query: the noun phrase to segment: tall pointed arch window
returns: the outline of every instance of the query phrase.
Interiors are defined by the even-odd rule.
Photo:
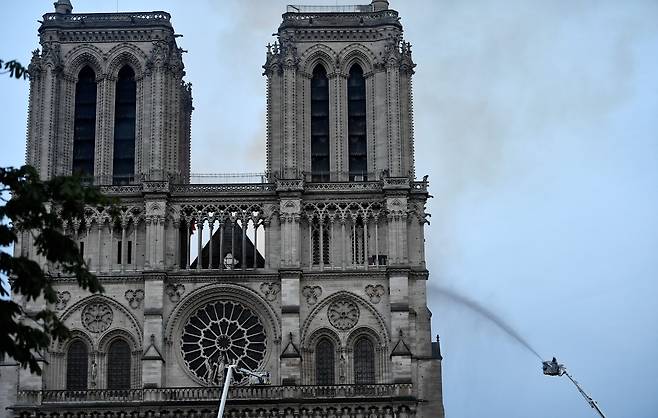
[[[88,66],[86,66],[80,71],[76,85],[74,119],[72,173],[82,176],[86,180],[91,180],[94,174],[95,135],[96,119],[97,88],[95,72]]]
[[[366,116],[366,87],[364,74],[360,64],[354,64],[350,69],[348,81],[348,134],[349,178],[351,181],[358,180],[367,180],[367,139]]]
[[[327,338],[322,338],[317,344],[315,352],[316,376],[316,385],[335,385],[335,361],[334,352],[335,354],[334,344]]]
[[[67,390],[87,390],[88,366],[89,359],[87,346],[82,340],[76,340],[70,344],[67,353],[66,387]]]
[[[374,347],[371,341],[366,337],[361,337],[356,342],[354,348],[354,372],[355,384],[375,384],[375,369],[374,360],[375,358]]]
[[[110,344],[107,357],[107,388],[117,390],[130,389],[131,356],[129,344],[124,339],[117,339]]]
[[[329,138],[329,86],[327,74],[325,69],[320,63],[314,69],[311,81],[311,167],[312,181],[329,181],[330,161],[329,153],[330,149]]]
[[[119,71],[116,85],[115,100],[114,147],[113,162],[113,184],[128,184],[134,181],[135,143],[136,103],[136,87],[135,74],[133,70],[130,66],[126,65]]]

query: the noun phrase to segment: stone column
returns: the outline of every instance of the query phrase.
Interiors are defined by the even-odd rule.
[[[388,128],[388,140],[390,153],[389,160],[389,171],[391,175],[397,177],[406,175],[406,173],[402,173],[400,128],[400,81],[399,62],[398,58],[399,53],[397,43],[392,41],[390,44],[390,54],[386,64],[387,108]]]
[[[283,351],[280,356],[280,368],[281,384],[287,385],[296,384],[301,384],[300,380],[302,361],[298,348],[300,344],[300,281],[302,273],[298,270],[280,270],[281,286],[281,321],[282,343]]]
[[[297,144],[297,68],[299,59],[297,55],[296,47],[293,39],[281,39],[281,46],[283,77],[283,90],[282,95],[283,117],[283,167],[282,178],[297,178],[300,166],[297,160],[298,153]]]
[[[144,278],[144,318],[143,337],[144,355],[142,359],[142,380],[144,387],[161,387],[164,383],[164,360],[161,355],[163,352],[163,313],[164,285],[167,277],[165,273],[159,272],[145,272],[143,276]]]
[[[146,181],[142,184],[144,188],[146,228],[146,238],[145,269],[152,270],[163,270],[165,267],[165,251],[166,247],[165,230],[165,222],[167,210],[167,195],[169,191],[169,186],[168,182],[160,181]]]
[[[53,42],[49,42],[43,45],[41,83],[41,90],[40,94],[42,98],[41,109],[42,109],[41,120],[41,127],[38,139],[39,156],[37,168],[41,179],[48,179],[54,173],[54,161],[56,145],[56,137],[58,129],[58,120],[59,84],[62,66],[61,65],[60,48],[59,44]]]
[[[297,269],[300,265],[301,251],[300,222],[301,216],[301,199],[297,197],[292,198],[282,198],[280,202],[281,235],[282,235],[281,243],[282,255],[282,267],[288,268],[292,267]]]

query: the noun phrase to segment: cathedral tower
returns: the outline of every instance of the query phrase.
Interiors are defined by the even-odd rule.
[[[108,208],[88,208],[84,218],[64,226],[105,288],[105,293],[91,296],[33,252],[27,233],[14,250],[37,261],[52,274],[59,297],[52,307],[72,332],[71,340],[54,342],[44,357],[44,376],[33,376],[9,363],[0,363],[0,405],[6,416],[72,416],[83,412],[108,417],[215,416],[226,363],[270,375],[269,384],[255,386],[246,374],[238,374],[229,395],[226,417],[398,417],[443,418],[440,348],[431,338],[431,314],[427,306],[426,284],[429,279],[424,253],[428,182],[415,179],[412,92],[413,63],[410,44],[402,39],[401,19],[386,0],[351,6],[287,6],[275,42],[267,47],[264,71],[267,81],[266,181],[250,184],[190,184],[189,157],[191,94],[169,17],[165,12],[75,14],[69,0],[55,2],[56,12],[45,14],[39,33],[42,48],[32,59],[27,159],[45,177],[73,173],[120,201],[118,217]]]
[[[374,1],[371,5],[330,8],[319,6],[289,6],[278,31],[279,42],[269,47],[264,67],[268,80],[268,106],[267,169],[280,178],[304,177],[308,181],[352,181],[379,180],[382,176],[399,177],[414,177],[413,151],[412,78],[415,65],[411,58],[411,46],[402,39],[402,28],[397,12],[388,9],[388,1]]]
[[[35,50],[29,67],[30,83],[29,117],[26,161],[37,169],[43,179],[59,175],[77,174],[95,184],[133,184],[145,179],[167,179],[173,176],[186,182],[189,177],[190,147],[191,88],[182,81],[184,70],[181,49],[177,47],[169,14],[162,12],[135,14],[72,14],[73,8],[68,0],[55,2],[56,12],[44,15],[39,32],[42,51]]]

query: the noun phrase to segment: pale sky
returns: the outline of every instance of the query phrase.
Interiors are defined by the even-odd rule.
[[[448,288],[479,302],[502,317],[547,359],[556,354],[610,417],[655,418],[658,414],[658,302],[658,1],[647,1],[391,0],[391,7],[399,11],[418,66],[414,82],[417,174],[431,176],[431,223],[426,234],[430,285]],[[265,48],[279,25],[286,1],[244,1],[119,0],[119,10],[164,10],[170,12],[181,46],[190,52],[184,57],[188,81],[193,82],[192,166],[194,172],[256,172],[264,168],[265,81],[261,75]],[[448,418],[504,417],[509,418],[583,418],[596,416],[567,379],[543,377],[538,359],[478,316],[430,290],[433,330],[442,336],[445,408]],[[6,3],[0,33],[2,59],[16,58],[28,65],[31,50],[37,48],[37,18],[52,10],[52,0]],[[4,79],[0,79],[3,101],[1,166],[23,164],[28,83]],[[116,11],[117,0],[73,0],[75,12]],[[334,5],[335,0],[306,2]]]

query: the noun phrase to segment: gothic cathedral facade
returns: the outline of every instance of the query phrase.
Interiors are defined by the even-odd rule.
[[[106,292],[92,295],[79,289],[74,280],[51,270],[58,290],[58,301],[53,307],[73,333],[68,341],[54,341],[43,357],[43,376],[35,376],[8,361],[0,362],[0,417],[214,417],[227,363],[269,376],[268,382],[258,381],[244,372],[235,374],[225,417],[394,417],[443,418],[440,345],[432,340],[426,286],[429,275],[425,265],[424,236],[428,182],[415,179],[412,83],[414,71],[410,44],[403,40],[399,14],[384,0],[356,6],[288,6],[278,30],[278,42],[267,47],[264,75],[267,80],[267,166],[262,182],[199,184],[190,180],[191,85],[185,82],[182,54],[167,12],[74,14],[69,0],[58,0],[55,12],[44,14],[39,33],[41,49],[32,53],[26,160],[45,178],[74,173],[120,202],[118,216],[105,208],[88,208],[85,218],[63,226],[78,243],[89,268],[100,278]],[[37,259],[29,235],[23,235],[14,252]]]

